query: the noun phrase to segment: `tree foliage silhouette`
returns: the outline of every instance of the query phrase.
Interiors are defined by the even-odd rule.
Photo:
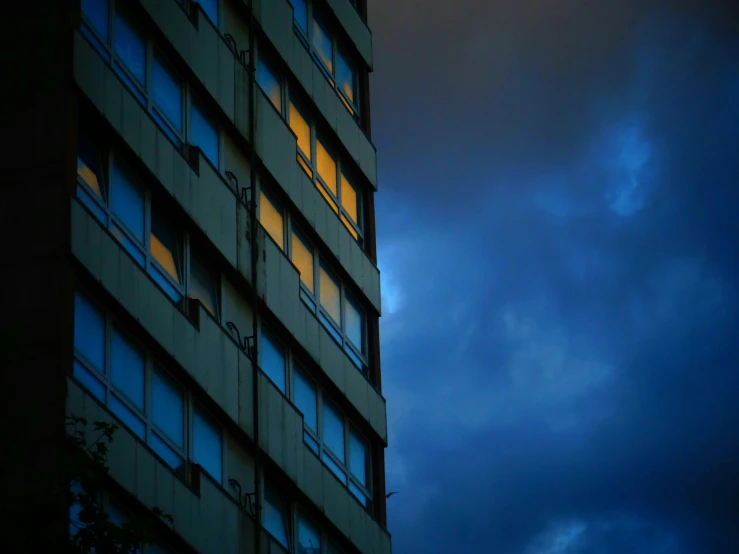
[[[88,440],[86,428],[89,422],[84,418],[71,415],[66,418],[67,429],[62,460],[59,469],[62,473],[58,481],[64,489],[56,491],[64,500],[64,505],[70,507],[70,528],[68,552],[75,554],[126,554],[140,551],[142,544],[153,541],[156,520],[165,520],[172,524],[172,517],[158,508],[153,508],[149,514],[131,519],[120,524],[111,520],[101,501],[109,469],[107,458],[110,443],[117,428],[117,424],[95,421],[92,428],[97,435],[93,440]]]

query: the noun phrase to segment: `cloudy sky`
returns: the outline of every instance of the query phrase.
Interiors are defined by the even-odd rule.
[[[709,1],[565,0],[369,0],[376,58],[372,82],[373,138],[378,148],[381,180],[377,204],[384,312],[381,322],[384,390],[387,399],[391,444],[386,453],[388,490],[401,491],[387,502],[395,553],[594,554],[734,554],[739,551],[739,217],[739,18]]]

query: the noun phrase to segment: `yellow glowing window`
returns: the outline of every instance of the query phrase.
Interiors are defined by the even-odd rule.
[[[328,272],[321,266],[319,273],[319,287],[320,303],[323,308],[336,323],[340,323],[340,290],[338,284]]]
[[[99,152],[86,137],[81,132],[78,144],[77,171],[78,178],[88,186],[100,199],[105,200],[106,196],[105,185],[103,181],[103,170],[100,157]]]
[[[328,203],[334,212],[338,214],[338,206],[333,199],[330,194],[326,191],[324,187],[320,182],[316,182],[316,186],[319,191],[323,197]]]
[[[357,194],[354,188],[342,173],[341,178],[341,201],[343,209],[355,224],[358,224],[358,207]]]
[[[341,219],[347,229],[356,241],[359,239],[358,233],[349,221],[344,214],[341,214]]]
[[[181,260],[180,243],[174,231],[160,218],[153,213],[151,225],[152,229],[150,237],[150,252],[152,256],[166,272],[176,283],[181,284]]]
[[[291,101],[289,104],[289,121],[290,127],[297,137],[297,142],[298,146],[307,159],[311,161],[311,147],[310,128],[308,124],[302,116],[296,106]]]
[[[336,196],[337,194],[336,177],[336,163],[332,157],[320,141],[316,139],[316,160],[317,170],[319,175],[332,193]]]
[[[300,154],[297,154],[297,160],[300,165],[302,168],[311,179],[313,178],[313,172],[309,165],[308,165]]]
[[[78,157],[77,170],[77,174],[95,193],[101,200],[103,197],[97,175]]]
[[[284,249],[284,234],[283,217],[279,210],[272,204],[264,193],[260,191],[260,212],[259,217],[260,221],[269,234],[281,249]]]
[[[310,292],[314,293],[314,278],[313,255],[309,247],[293,232],[291,241],[292,249],[292,260],[299,271],[301,281]]]

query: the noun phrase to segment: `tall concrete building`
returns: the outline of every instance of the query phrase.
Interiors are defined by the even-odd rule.
[[[4,134],[2,219],[5,255],[2,277],[5,407],[14,424],[4,431],[3,446],[13,445],[18,457],[2,475],[4,491],[22,483],[23,492],[8,500],[14,511],[3,516],[27,551],[54,552],[58,534],[35,532],[25,524],[60,517],[67,533],[67,511],[46,500],[67,414],[119,424],[108,458],[111,478],[100,502],[116,522],[157,507],[173,516],[143,552],[382,554],[392,551],[386,524],[384,466],[387,429],[379,359],[380,278],[377,270],[373,196],[377,189],[376,151],[371,141],[368,76],[374,62],[364,0],[171,0],[74,0],[19,4],[6,19],[2,38],[4,74],[14,83],[2,114]]]

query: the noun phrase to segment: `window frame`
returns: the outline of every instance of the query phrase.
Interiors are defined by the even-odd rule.
[[[296,150],[297,162],[306,176],[314,185],[323,199],[352,237],[363,249],[365,248],[364,231],[364,219],[365,193],[363,188],[358,185],[354,170],[347,164],[343,163],[343,156],[339,155],[335,142],[329,138],[330,133],[320,132],[317,128],[314,118],[306,117],[307,111],[302,107],[302,103],[292,92],[288,91],[286,102],[293,105],[309,127],[310,133],[310,159],[308,159],[296,141]],[[336,175],[335,174],[336,193],[332,192],[318,171],[317,147],[319,141],[327,153],[332,159],[335,165]],[[344,205],[342,178],[346,179],[355,192],[357,204],[357,222],[354,221]],[[285,119],[293,134],[290,118],[290,112],[288,108],[285,112]]]
[[[328,468],[332,475],[339,480],[353,498],[363,504],[350,489],[351,482],[366,496],[367,503],[363,505],[366,510],[371,510],[374,503],[373,491],[373,480],[371,464],[372,448],[371,443],[338,405],[326,395],[323,389],[301,365],[293,363],[290,368],[290,399],[294,406],[299,410],[296,403],[295,390],[296,372],[301,372],[306,380],[312,385],[316,393],[316,430],[312,429],[306,422],[303,414],[303,443],[313,454],[317,456],[321,463]],[[339,415],[343,428],[344,452],[345,461],[341,462],[323,440],[323,406],[326,401],[330,403],[333,410]],[[360,483],[350,469],[350,435],[351,431],[365,444],[365,485]],[[324,453],[328,456],[332,463],[336,464],[345,474],[345,481],[341,481],[327,462],[323,458]],[[317,446],[317,452],[306,438],[306,434]]]
[[[356,299],[358,296],[349,291],[344,281],[336,276],[337,272],[333,270],[331,264],[321,259],[321,253],[299,228],[293,225],[289,230],[290,234],[289,239],[286,243],[289,250],[285,253],[293,264],[293,251],[292,238],[294,233],[313,254],[313,279],[314,291],[310,292],[299,275],[300,297],[307,309],[316,315],[323,326],[345,352],[357,369],[367,376],[369,369],[368,326],[367,313]],[[339,308],[341,321],[336,322],[320,303],[320,270],[322,266],[339,286],[340,303]],[[345,305],[349,301],[359,309],[362,323],[362,345],[355,345],[349,338],[345,326]],[[326,317],[327,323],[322,319]]]
[[[85,144],[91,155],[98,157],[102,175],[101,180],[105,198],[100,197],[78,172],[76,198],[98,221],[156,285],[178,308],[182,309],[186,298],[192,298],[191,293],[192,270],[191,259],[193,248],[191,233],[179,224],[176,217],[163,218],[181,240],[182,270],[182,283],[177,283],[154,257],[151,251],[151,238],[152,216],[154,212],[163,212],[161,208],[152,210],[158,199],[152,199],[151,189],[127,161],[127,156],[121,155],[104,141],[92,143],[93,135],[88,128],[81,126],[77,149],[77,156],[80,161],[80,145]],[[144,201],[144,244],[140,242],[113,211],[111,200],[113,185],[112,176],[115,167],[143,191]],[[216,314],[210,314],[220,323],[222,297],[220,271],[209,271],[215,287],[217,306]],[[172,287],[179,296],[178,301],[166,290],[165,285]],[[157,277],[164,279],[166,284],[161,283]],[[117,235],[118,231],[122,233],[123,239]]]
[[[324,10],[316,10],[313,0],[305,0],[307,24],[307,34],[301,27],[294,15],[293,20],[293,28],[295,33],[339,98],[346,109],[354,120],[359,124],[362,111],[360,89],[360,76],[358,65],[355,61],[355,56],[350,53],[349,49],[339,37],[334,27],[322,13],[316,13]],[[355,100],[350,100],[341,89],[336,77],[337,58],[340,49],[347,64],[352,67],[355,77],[354,88]],[[314,44],[314,25],[317,22],[332,43],[332,71],[324,64]]]
[[[223,484],[225,472],[225,446],[226,440],[223,427],[197,400],[191,389],[167,369],[167,364],[162,363],[120,320],[102,306],[83,288],[75,287],[75,303],[78,296],[103,315],[104,367],[101,374],[77,347],[76,340],[73,339],[73,362],[70,374],[81,387],[103,404],[110,413],[140,441],[146,445],[162,462],[185,481],[189,481],[189,467],[194,464],[194,412],[196,408],[204,413],[219,429],[221,440],[221,480],[218,484]],[[111,348],[113,332],[118,332],[124,339],[133,345],[144,355],[144,406],[143,410],[134,405],[113,383],[111,373],[112,355]],[[154,391],[154,374],[158,370],[180,389],[183,406],[183,447],[177,446],[169,436],[155,424],[153,411]],[[145,431],[143,438],[111,409],[110,399],[113,394],[133,415],[143,422]],[[153,445],[152,438],[155,434],[166,446],[183,460],[182,468],[173,468]],[[76,373],[77,363],[102,385],[104,392],[103,398],[98,397],[86,383],[85,378]],[[203,471],[209,474],[207,469],[203,467]]]
[[[152,37],[146,26],[135,22],[136,18],[130,17],[131,8],[127,7],[119,9],[119,5],[126,6],[121,0],[104,0],[108,6],[107,39],[102,37],[84,11],[80,12],[80,32],[97,51],[126,88],[149,115],[178,151],[185,153],[187,147],[191,146],[192,132],[191,116],[193,108],[197,107],[205,119],[214,124],[217,135],[218,160],[215,162],[202,153],[215,167],[218,173],[223,165],[223,134],[221,126],[208,108],[199,99],[198,95],[194,94],[192,85],[179,69],[172,59],[157,43]],[[144,44],[145,66],[145,81],[143,85],[139,84],[131,71],[115,52],[114,22],[117,13],[121,13],[140,36]],[[180,85],[181,113],[182,130],[177,130],[153,99],[153,69],[156,57],[160,60],[161,64]],[[219,0],[215,0],[219,5],[218,11],[221,12]]]

